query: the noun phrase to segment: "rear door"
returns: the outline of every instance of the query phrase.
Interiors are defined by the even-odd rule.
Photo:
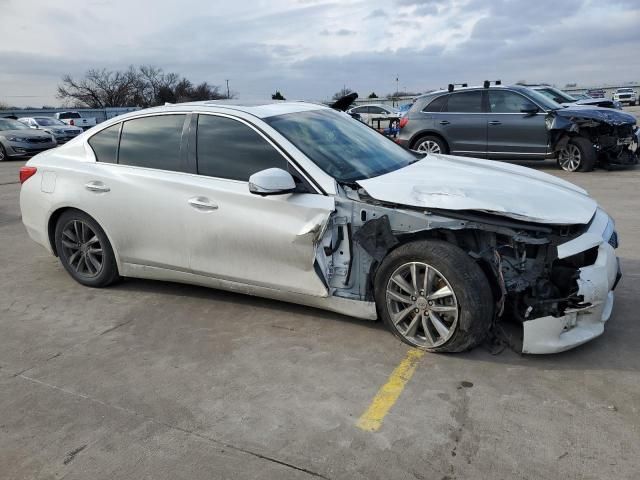
[[[162,114],[131,119],[101,131],[87,140],[98,160],[90,174],[82,180],[84,196],[82,203],[90,208],[89,213],[94,216],[108,234],[122,262],[131,264],[181,270],[188,270],[188,235],[185,218],[188,208],[187,201],[191,191],[189,186],[192,175],[187,173],[186,153],[183,138],[188,127],[188,114]]]
[[[519,93],[506,90],[488,89],[488,100],[490,112],[488,120],[488,154],[489,158],[501,159],[506,158],[531,159],[544,158],[548,149],[548,132],[545,125],[546,113],[542,110],[534,114],[521,112],[533,105],[532,101]]]
[[[435,121],[435,129],[446,139],[451,154],[458,155],[472,156],[485,159],[487,148],[487,118],[483,108],[483,92],[479,90],[451,92],[441,112],[431,114]]]

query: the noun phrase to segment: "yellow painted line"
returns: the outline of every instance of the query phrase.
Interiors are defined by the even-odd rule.
[[[410,380],[414,373],[420,359],[424,356],[425,352],[418,349],[411,349],[400,363],[390,375],[386,384],[381,387],[369,406],[359,419],[356,425],[362,430],[374,432],[379,429],[385,416],[398,399],[405,387],[406,383]]]

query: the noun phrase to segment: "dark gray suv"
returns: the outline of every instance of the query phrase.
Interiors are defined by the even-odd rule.
[[[538,159],[557,158],[560,166],[567,171],[590,171],[599,162],[607,166],[614,164],[637,164],[638,135],[633,116],[611,109],[578,106],[564,107],[538,92],[523,86],[486,86],[472,87],[432,92],[417,99],[400,123],[401,130],[398,141],[402,146],[419,151],[496,159]]]

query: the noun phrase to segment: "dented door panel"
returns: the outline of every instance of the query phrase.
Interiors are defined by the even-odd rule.
[[[262,196],[249,193],[247,182],[195,176],[193,196],[206,198],[217,205],[217,209],[205,212],[190,208],[187,219],[190,248],[190,269],[194,272],[237,282],[317,296],[328,296],[327,287],[315,268],[316,253],[321,236],[324,232],[334,205],[334,198],[317,194],[292,194],[269,196]]]

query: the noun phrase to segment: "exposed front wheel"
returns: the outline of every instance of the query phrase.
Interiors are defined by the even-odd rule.
[[[563,149],[559,151],[557,160],[559,167],[568,172],[573,172],[577,171],[586,172],[593,170],[596,162],[596,151],[591,141],[583,137],[572,137],[568,142]]]
[[[440,154],[444,154],[449,153],[446,144],[438,137],[429,135],[422,137],[415,142],[414,150],[419,152]]]
[[[466,253],[456,246],[440,241],[417,241],[399,247],[388,255],[382,263],[376,275],[375,284],[375,296],[379,313],[387,327],[404,342],[416,347],[435,352],[461,352],[479,344],[487,336],[493,317],[493,296],[486,277],[478,265]]]
[[[105,233],[96,221],[84,212],[77,210],[67,210],[60,217],[56,225],[55,236],[56,249],[63,266],[74,279],[84,285],[94,287],[103,287],[109,285],[119,278],[117,266],[114,253]]]

